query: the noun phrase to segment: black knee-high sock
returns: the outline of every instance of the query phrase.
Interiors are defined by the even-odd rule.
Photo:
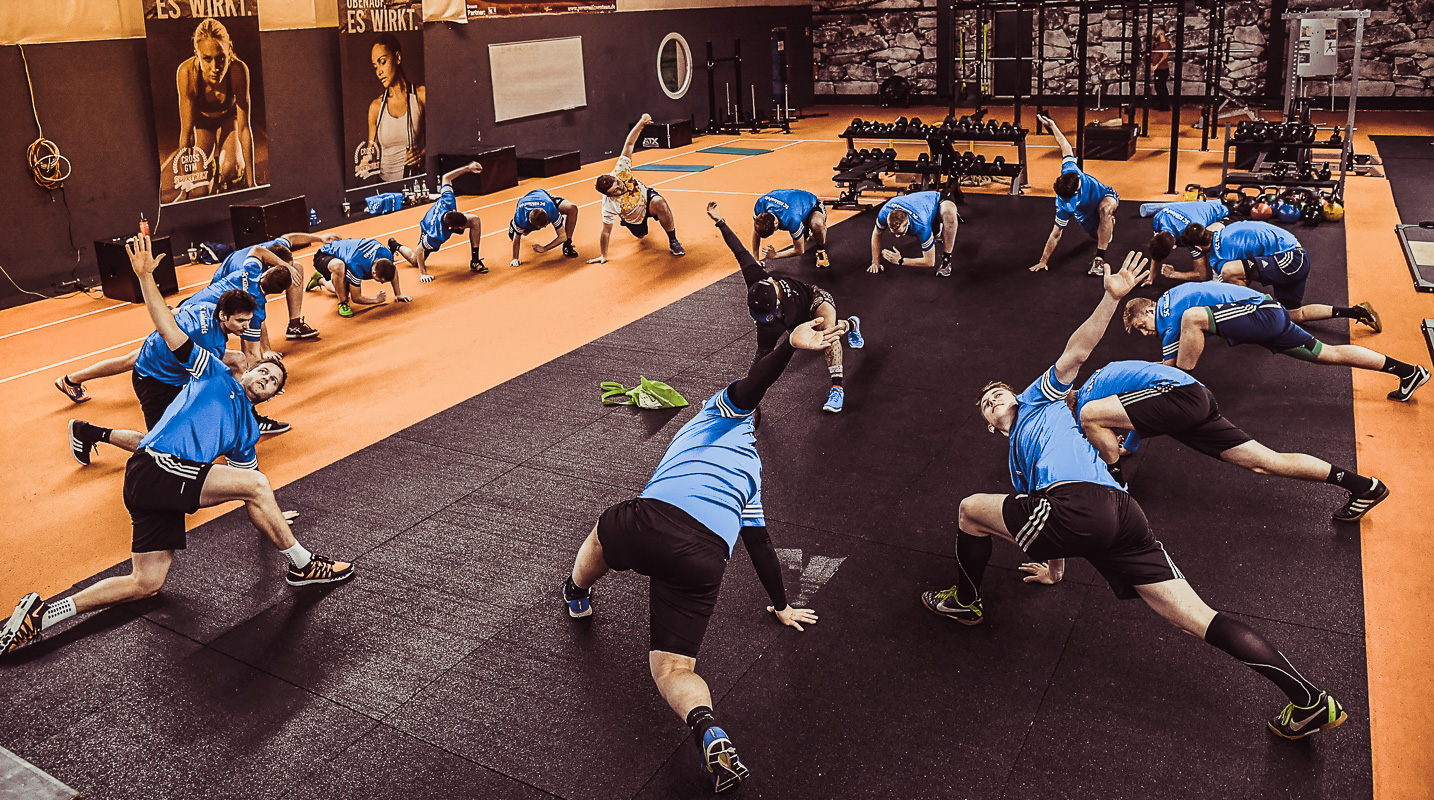
[[[1205,634],[1205,641],[1244,663],[1277,685],[1296,706],[1307,707],[1313,706],[1322,693],[1320,689],[1304,678],[1286,658],[1255,631],[1241,622],[1223,613],[1217,613],[1209,625]]]
[[[958,537],[956,551],[958,562],[958,584],[957,601],[968,606],[980,598],[979,587],[983,579],[985,569],[990,559],[992,551],[992,542],[990,536],[975,536],[960,530]]]
[[[700,753],[703,751],[703,736],[708,729],[716,726],[716,721],[712,709],[707,706],[697,706],[690,711],[686,718],[687,723],[692,731],[695,743]]]
[[[1380,367],[1380,371],[1398,376],[1402,379],[1414,373],[1415,369],[1413,365],[1390,358],[1386,356],[1384,364]]]
[[[1336,485],[1357,496],[1363,494],[1373,488],[1374,482],[1371,478],[1365,477],[1353,472],[1332,465],[1331,471],[1325,482],[1329,484]]]

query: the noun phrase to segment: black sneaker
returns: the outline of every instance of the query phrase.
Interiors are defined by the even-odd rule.
[[[940,277],[949,277],[952,273],[952,254],[942,254],[940,257],[940,264],[937,269],[935,274]]]
[[[1347,715],[1342,706],[1332,695],[1323,692],[1313,705],[1306,707],[1296,706],[1292,703],[1287,704],[1280,714],[1268,721],[1268,725],[1271,731],[1282,738],[1294,740],[1301,739],[1321,731],[1336,728],[1346,721]]]
[[[29,593],[20,600],[9,619],[0,630],[0,656],[8,654],[20,648],[39,640],[41,636],[41,625],[43,617],[44,602],[37,593]]]
[[[79,420],[71,419],[68,424],[72,457],[81,465],[85,466],[91,464],[91,453],[97,450],[99,439],[97,428],[89,423]]]
[[[1346,504],[1336,511],[1332,518],[1336,521],[1349,522],[1358,521],[1375,506],[1389,496],[1389,488],[1377,479],[1372,479],[1375,483],[1368,491],[1357,496],[1351,494]]]
[[[1422,366],[1416,366],[1415,372],[1400,381],[1399,388],[1387,395],[1388,399],[1403,402],[1409,400],[1415,390],[1430,380],[1430,372]]]
[[[319,332],[307,324],[302,317],[290,322],[286,330],[286,339],[295,340],[311,339],[319,336]]]
[[[953,586],[945,590],[924,592],[921,597],[923,604],[934,613],[957,621],[964,625],[972,626],[982,623],[984,619],[983,607],[979,598],[969,605],[962,605],[957,598],[957,587]]]
[[[1382,332],[1382,321],[1377,311],[1375,311],[1371,304],[1367,302],[1361,302],[1352,307],[1363,312],[1354,320],[1371,328],[1376,333]]]
[[[563,242],[562,249],[563,255],[568,258],[575,258],[579,256],[578,252],[575,248],[570,240]]]
[[[257,413],[257,410],[254,415],[259,427],[261,435],[274,434],[280,434],[288,431],[292,428],[289,423],[277,421]]]
[[[292,586],[301,586],[319,584],[339,583],[352,578],[354,574],[353,565],[347,562],[336,562],[326,557],[314,554],[307,565],[302,570],[290,564],[285,581]]]
[[[396,238],[390,237],[387,241],[387,248],[395,254],[398,254],[400,249],[400,244]]]
[[[670,242],[670,250],[673,256],[685,256],[685,251],[679,240],[672,239]]]
[[[486,266],[481,258],[475,258],[470,261],[470,271],[480,274],[486,274],[490,271]]]

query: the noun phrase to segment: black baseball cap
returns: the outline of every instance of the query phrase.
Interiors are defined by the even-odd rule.
[[[778,288],[769,281],[764,280],[755,284],[749,288],[748,297],[749,311],[754,320],[760,323],[771,322],[777,318],[777,310],[779,302]]]

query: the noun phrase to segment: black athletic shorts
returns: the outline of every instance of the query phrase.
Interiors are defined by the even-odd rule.
[[[336,255],[321,251],[314,254],[312,262],[313,267],[317,273],[327,280],[332,281],[332,274],[330,268],[327,266],[330,261],[338,259]]]
[[[1179,386],[1167,384],[1117,395],[1137,433],[1144,438],[1165,434],[1206,455],[1217,458],[1227,450],[1254,440],[1221,415],[1215,398],[1208,388],[1197,383]]]
[[[787,323],[780,317],[769,322],[756,324],[757,332],[757,351],[754,361],[759,360],[774,349],[784,333],[789,333],[791,329],[787,327]],[[796,324],[802,324],[818,317],[817,309],[824,303],[830,303],[835,310],[835,299],[829,292],[814,284],[810,286],[812,293],[812,298],[810,306],[810,314]]]
[[[614,505],[602,514],[596,530],[606,564],[615,571],[631,570],[649,577],[650,650],[669,652],[696,658],[711,615],[715,607],[728,557],[726,542],[678,507],[653,498],[638,498]]]
[[[202,489],[213,464],[196,462],[146,449],[138,450],[127,462],[123,487],[123,499],[134,523],[132,553],[186,549],[185,516],[199,510]]]
[[[649,187],[647,191],[644,210],[645,216],[642,222],[637,224],[630,223],[620,217],[619,220],[620,224],[627,228],[633,235],[639,238],[645,237],[649,232],[649,225],[648,220],[654,217],[651,211],[651,206],[653,199],[660,196],[655,190]]]
[[[137,370],[131,371],[133,389],[140,403],[145,421],[146,430],[152,430],[159,421],[168,407],[179,394],[183,387],[172,385],[148,376],[143,375]]]
[[[1099,571],[1120,599],[1133,599],[1139,596],[1134,587],[1184,578],[1152,534],[1142,509],[1128,493],[1115,488],[1087,482],[1069,482],[1030,494],[1007,495],[1002,512],[1006,527],[1029,557],[1037,561],[1073,557],[1084,558]]]

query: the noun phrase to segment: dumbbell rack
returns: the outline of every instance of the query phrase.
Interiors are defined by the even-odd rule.
[[[1024,187],[1029,185],[1025,141],[1028,131],[1024,129],[1002,136],[959,137],[951,130],[941,127],[932,127],[929,132],[905,131],[857,132],[852,125],[842,135],[848,146],[848,157],[859,152],[855,145],[855,140],[922,141],[928,145],[928,158],[924,160],[900,160],[882,153],[837,171],[833,178],[836,184],[845,188],[833,208],[844,210],[864,211],[874,206],[861,200],[862,193],[875,191],[901,194],[905,189],[896,185],[885,185],[880,176],[887,173],[920,175],[922,189],[942,188],[959,195],[959,179],[966,175],[983,175],[1010,178],[1010,195],[1019,195]],[[992,163],[980,165],[981,169],[960,168],[954,159],[960,156],[952,147],[953,142],[1013,143],[1018,149],[1018,162],[997,165]]]
[[[1240,141],[1233,138],[1233,124],[1225,123],[1225,140],[1222,169],[1222,188],[1250,186],[1272,186],[1332,189],[1343,185],[1347,167],[1342,158],[1344,143],[1331,143],[1327,141],[1301,142],[1273,141]],[[1275,149],[1298,149],[1300,153],[1299,163],[1308,163],[1315,150],[1333,150],[1341,153],[1338,177],[1325,180],[1294,177],[1278,178],[1264,169],[1266,154]],[[1260,151],[1253,168],[1249,171],[1231,171],[1231,155],[1233,146],[1238,144],[1256,146]]]

